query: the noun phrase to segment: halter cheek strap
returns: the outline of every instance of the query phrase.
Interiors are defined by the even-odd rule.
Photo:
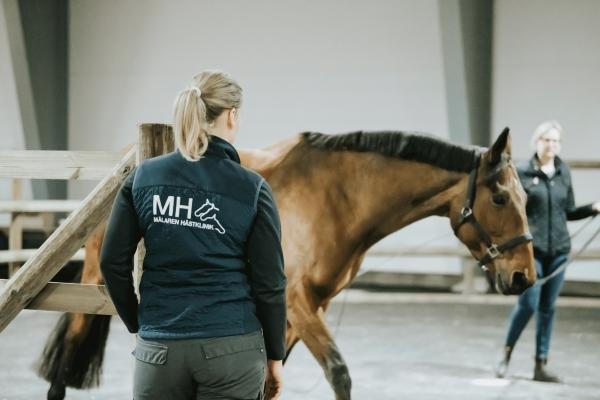
[[[480,239],[486,244],[486,253],[482,258],[478,259],[478,264],[482,270],[488,271],[487,265],[505,251],[529,242],[533,239],[531,234],[527,232],[512,238],[501,244],[494,243],[491,237],[476,219],[473,213],[473,207],[476,195],[476,184],[480,160],[479,154],[476,159],[474,170],[470,172],[466,199],[460,213],[458,222],[454,230],[456,236],[458,236],[458,232],[461,226],[468,222],[472,224],[476,230]],[[485,181],[488,182],[495,178],[506,165],[511,160],[503,155],[501,162],[485,177]]]

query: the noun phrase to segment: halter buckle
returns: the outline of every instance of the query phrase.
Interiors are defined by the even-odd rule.
[[[497,245],[495,244],[493,244],[488,247],[487,246],[486,252],[490,259],[492,260],[496,258],[500,255],[500,252]]]
[[[473,214],[473,212],[472,208],[466,206],[461,209],[460,214],[461,215],[464,220]]]

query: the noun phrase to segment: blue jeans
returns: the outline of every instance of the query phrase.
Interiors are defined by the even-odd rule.
[[[506,346],[514,347],[522,332],[533,314],[537,311],[536,340],[536,358],[547,358],[549,350],[555,310],[555,304],[558,297],[564,281],[565,271],[563,271],[551,279],[542,286],[536,285],[530,288],[520,295],[517,303],[513,309],[509,319],[509,327],[506,339]],[[567,259],[567,255],[563,254],[549,257],[535,253],[535,259],[536,269],[538,278],[542,278],[549,275],[563,264]]]

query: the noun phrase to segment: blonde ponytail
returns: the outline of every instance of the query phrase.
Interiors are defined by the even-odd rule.
[[[184,158],[190,161],[198,161],[205,151],[208,146],[208,137],[206,117],[206,106],[197,91],[193,88],[189,88],[180,92],[175,102],[174,110],[173,127],[175,135],[176,146],[180,151]]]
[[[207,71],[196,76],[190,86],[179,93],[175,100],[173,115],[173,126],[176,145],[183,157],[190,161],[198,161],[206,151],[209,143],[209,129],[212,123],[224,110],[233,108],[240,109],[242,97],[242,89],[233,79],[223,72],[215,72]]]

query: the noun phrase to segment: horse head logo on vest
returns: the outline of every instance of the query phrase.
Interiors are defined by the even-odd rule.
[[[226,231],[218,220],[217,217],[216,212],[221,210],[215,206],[215,204],[206,199],[205,203],[199,208],[193,214],[201,220],[199,221],[206,221],[211,220],[216,224],[215,228],[220,234],[224,234]]]

